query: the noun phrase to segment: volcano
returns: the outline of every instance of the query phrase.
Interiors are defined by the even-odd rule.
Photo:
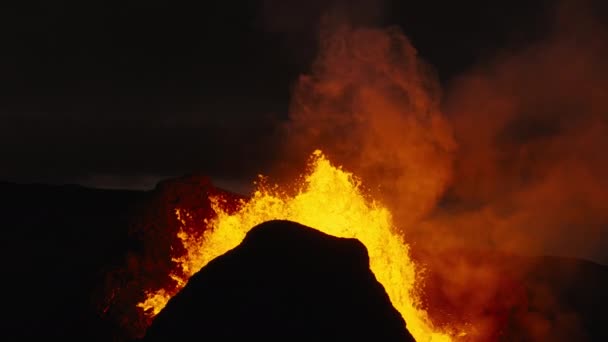
[[[100,341],[133,341],[145,328],[145,318],[136,304],[143,299],[143,288],[167,281],[167,269],[148,274],[146,268],[162,267],[163,251],[171,249],[171,239],[153,238],[175,234],[177,223],[172,211],[172,204],[189,205],[199,208],[201,216],[209,204],[205,195],[219,191],[206,178],[186,177],[165,182],[152,191],[130,191],[100,190],[71,186],[57,186],[0,184],[3,205],[0,209],[6,246],[2,250],[2,266],[7,298],[3,304],[6,315],[2,322],[3,338],[9,340],[26,340],[48,338]],[[563,341],[572,340],[605,341],[608,337],[603,321],[603,310],[608,304],[608,267],[583,260],[554,257],[529,257],[492,254],[486,251],[457,251],[443,252],[415,249],[413,255],[427,266],[424,301],[430,316],[439,324],[446,324],[455,320],[489,322],[485,336],[536,341]],[[362,267],[365,261],[359,244],[349,239],[342,255],[334,251],[335,260]],[[499,291],[483,294],[485,274],[490,271],[502,275]],[[300,256],[300,269],[310,271],[322,255],[306,249]],[[267,231],[265,236],[253,237],[253,242],[261,243],[286,239]],[[470,291],[453,293],[462,280],[469,285]],[[335,237],[318,238],[330,246]],[[367,285],[357,282],[352,288],[360,288]],[[392,311],[385,306],[387,316]],[[302,286],[302,292],[311,290]],[[367,286],[373,283],[368,277]],[[381,292],[376,283],[376,293]]]
[[[269,221],[252,229],[238,247],[217,258],[192,277],[184,289],[169,301],[166,307],[155,319],[148,331],[144,341],[157,341],[188,340],[198,338],[216,340],[303,340],[310,341],[357,340],[414,341],[398,311],[392,306],[386,293],[369,268],[369,259],[365,248],[358,240],[336,238],[307,227],[288,221]]]

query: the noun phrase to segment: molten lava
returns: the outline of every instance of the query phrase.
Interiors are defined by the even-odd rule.
[[[417,341],[450,341],[452,334],[433,326],[426,312],[421,307],[416,288],[421,276],[421,271],[410,258],[408,246],[393,226],[391,214],[383,205],[367,197],[362,190],[360,181],[352,174],[332,165],[320,151],[315,151],[309,164],[310,170],[295,187],[296,193],[291,195],[277,187],[270,187],[262,182],[250,200],[244,201],[236,212],[231,213],[224,209],[222,198],[212,198],[212,206],[217,216],[205,222],[207,229],[201,232],[190,229],[192,217],[184,210],[176,208],[176,214],[182,226],[178,235],[184,246],[186,253],[173,259],[177,266],[171,276],[176,282],[176,286],[146,293],[147,299],[137,305],[151,316],[155,316],[186,283],[190,277],[213,259],[236,247],[244,238],[249,229],[263,222],[274,219],[284,219],[298,222],[334,236],[358,239],[367,247],[370,260],[370,267],[377,279],[384,287],[391,301],[407,323],[407,328]]]

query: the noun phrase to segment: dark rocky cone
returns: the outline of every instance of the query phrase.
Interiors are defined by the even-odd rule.
[[[160,313],[149,328],[144,341],[182,341],[200,338],[209,341],[255,340],[308,341],[344,341],[355,340],[378,341],[414,341],[406,328],[404,320],[392,305],[384,289],[369,269],[369,261],[366,249],[358,240],[337,238],[289,221],[269,221],[252,229],[240,246],[213,261],[192,277],[186,287],[168,303],[167,307]]]

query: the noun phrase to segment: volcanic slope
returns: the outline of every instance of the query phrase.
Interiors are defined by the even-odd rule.
[[[321,341],[352,340],[387,341],[414,341],[398,311],[393,307],[384,289],[370,270],[367,249],[357,240],[332,237],[316,230],[293,222],[276,220],[264,223],[253,228],[239,246],[213,261],[192,277],[185,288],[169,302],[165,309],[158,315],[148,330],[144,341],[171,341],[190,340],[197,337],[213,340],[248,340]]]

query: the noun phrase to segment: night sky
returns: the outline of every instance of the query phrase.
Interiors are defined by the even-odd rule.
[[[446,86],[459,75],[503,49],[530,43],[543,34],[554,3],[550,1],[466,2],[422,1],[239,1],[196,1],[184,2],[147,0],[143,1],[47,1],[3,9],[1,18],[2,52],[0,56],[0,154],[2,158],[0,180],[24,183],[77,183],[95,187],[128,188],[152,188],[159,179],[194,172],[208,175],[221,182],[248,182],[277,158],[278,126],[286,120],[291,90],[299,75],[308,72],[317,52],[319,17],[330,8],[338,7],[355,25],[379,27],[399,25],[425,60],[434,66],[442,83]]]

